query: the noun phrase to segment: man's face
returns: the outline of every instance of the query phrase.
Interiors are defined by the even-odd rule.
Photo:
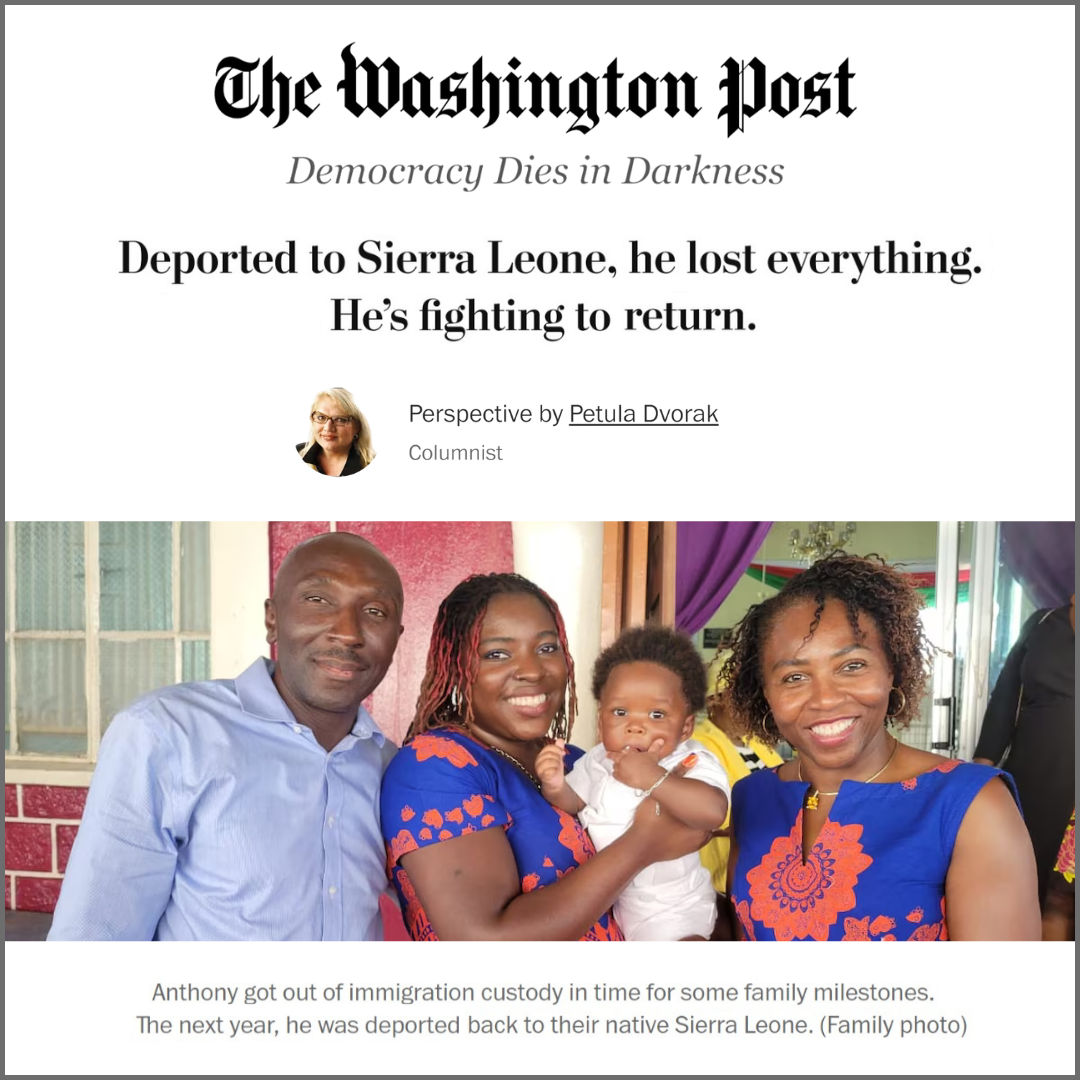
[[[400,579],[388,561],[377,550],[349,534],[335,534],[314,539],[290,554],[280,570],[272,599],[266,601],[265,616],[268,642],[277,644],[279,654],[273,680],[286,703],[301,721],[354,716],[359,705],[382,681],[390,665],[400,634],[403,601]]]

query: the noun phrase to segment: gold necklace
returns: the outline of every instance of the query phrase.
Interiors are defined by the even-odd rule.
[[[481,744],[515,765],[530,779],[539,792],[542,790],[540,782],[532,772],[521,762],[517,758],[505,751],[494,745],[485,742]]]
[[[825,792],[816,788],[806,794],[803,807],[810,810],[818,810],[820,797],[829,797],[838,795],[839,791]],[[898,741],[894,737],[893,746],[885,765],[871,776],[860,782],[871,783],[884,773],[891,763],[898,746]],[[798,762],[798,780],[802,783],[801,756]]]

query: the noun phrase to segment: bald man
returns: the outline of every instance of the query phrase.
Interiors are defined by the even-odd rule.
[[[268,641],[277,645],[277,663],[260,658],[234,680],[181,684],[151,693],[116,716],[106,733],[49,936],[54,940],[374,940],[382,937],[378,898],[386,886],[385,853],[378,820],[379,784],[393,749],[361,704],[387,674],[402,629],[403,587],[394,566],[372,544],[350,533],[319,536],[294,548],[283,562],[264,613]]]

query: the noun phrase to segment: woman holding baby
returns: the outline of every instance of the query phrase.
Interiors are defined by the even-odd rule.
[[[583,755],[567,744],[576,708],[573,667],[558,606],[539,588],[516,574],[474,576],[462,583],[442,602],[433,631],[427,667],[409,740],[389,766],[382,783],[381,813],[391,875],[401,900],[406,925],[413,939],[566,940],[621,940],[624,935],[610,909],[622,892],[647,866],[693,854],[726,815],[727,793],[684,775],[696,763],[658,764],[692,727],[693,710],[683,699],[671,702],[676,718],[660,733],[634,718],[611,768],[624,774],[637,793],[631,826],[598,853],[579,819],[547,798],[541,789]],[[686,812],[687,784],[693,806],[699,786],[707,796],[702,809]]]

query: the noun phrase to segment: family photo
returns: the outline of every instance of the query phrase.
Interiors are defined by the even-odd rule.
[[[1074,522],[17,522],[6,525],[14,572],[7,605],[6,818],[7,937],[61,940],[944,941],[1074,938]]]

